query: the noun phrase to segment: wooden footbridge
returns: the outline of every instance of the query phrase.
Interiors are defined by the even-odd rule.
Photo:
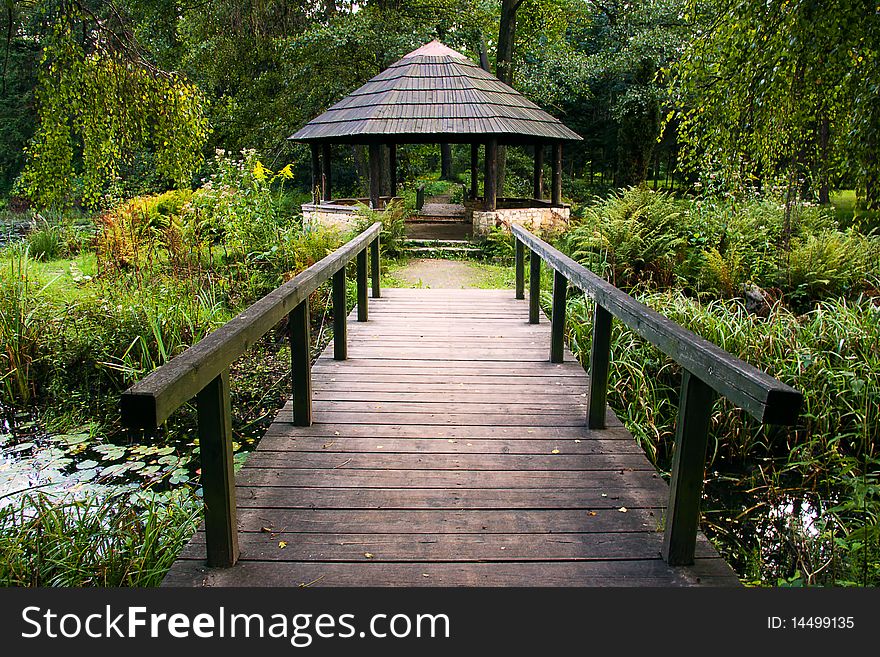
[[[124,393],[123,419],[130,428],[153,429],[189,398],[197,397],[206,523],[186,547],[164,581],[167,586],[645,586],[738,585],[735,574],[699,531],[698,523],[709,420],[716,391],[765,422],[793,423],[800,403],[800,394],[648,309],[521,228],[513,227],[517,240],[517,290],[378,290],[379,223],[332,254]],[[611,319],[615,316],[683,365],[684,374],[671,487],[665,483],[606,404]],[[228,364],[287,315],[292,349],[292,396],[242,469],[233,475],[228,380]],[[571,285],[597,301],[589,376],[564,346],[564,300]],[[310,368],[308,297],[322,282],[333,278],[334,341]],[[554,270],[553,322],[541,321],[538,300],[542,260]],[[358,300],[349,322],[344,311],[346,264],[356,259]],[[373,298],[368,303],[367,248],[371,249]],[[526,301],[524,274],[527,249],[530,253],[530,291]]]

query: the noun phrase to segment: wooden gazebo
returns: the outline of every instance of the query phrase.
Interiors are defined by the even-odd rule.
[[[543,203],[543,164],[545,148],[552,145],[552,163],[551,206],[561,206],[562,143],[582,138],[532,102],[463,55],[435,40],[408,54],[331,107],[291,136],[291,140],[311,144],[313,188],[320,191],[320,203],[330,204],[332,199],[331,148],[332,144],[369,145],[370,207],[379,208],[383,195],[395,196],[397,189],[396,146],[403,143],[471,143],[471,177],[470,198],[481,202],[483,211],[495,211],[498,206],[497,155],[499,145],[532,145],[534,149],[534,200]],[[483,197],[478,196],[479,146],[484,145]],[[382,157],[389,158],[390,189],[381,189]]]

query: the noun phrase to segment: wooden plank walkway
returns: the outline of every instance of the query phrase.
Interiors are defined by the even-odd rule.
[[[659,586],[738,585],[736,575],[702,535],[698,536],[696,564],[688,568],[670,568],[661,560],[662,522],[669,489],[610,409],[607,430],[587,430],[585,424],[588,377],[567,350],[564,364],[549,363],[549,322],[528,325],[528,302],[514,300],[512,290],[385,289],[381,299],[370,299],[369,323],[349,322],[349,360],[333,361],[331,345],[313,366],[314,426],[293,427],[288,403],[236,477],[241,560],[230,569],[206,569],[203,531],[196,534],[166,577],[165,586]]]

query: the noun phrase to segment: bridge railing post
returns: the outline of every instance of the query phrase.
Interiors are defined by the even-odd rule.
[[[553,363],[562,363],[564,355],[564,335],[568,284],[568,280],[560,271],[554,271],[553,295],[551,325],[551,344],[550,361]]]
[[[229,567],[235,564],[239,556],[237,532],[231,420],[231,405],[229,393],[229,373],[227,369],[213,379],[197,395],[198,430],[205,519],[207,562],[210,567]]]
[[[524,289],[524,271],[525,249],[523,242],[518,239],[514,238],[515,244],[515,298],[520,300],[525,298]]]
[[[370,243],[371,261],[371,272],[372,294],[372,298],[380,298],[380,237],[377,235],[373,242]]]
[[[332,276],[333,335],[335,360],[347,360],[347,319],[346,288],[346,274],[344,265]]]
[[[605,428],[606,401],[609,370],[612,315],[597,302],[595,305],[592,341],[590,359],[590,391],[588,413],[588,428],[593,429],[600,429]]]
[[[667,510],[662,555],[667,564],[674,566],[692,565],[694,561],[696,538],[699,529],[700,501],[702,491],[709,429],[713,404],[716,394],[711,387],[685,369],[683,374],[675,440],[669,500]]]
[[[357,318],[359,322],[364,322],[368,321],[368,289],[367,256],[367,252],[366,247],[357,254],[356,261],[357,293],[357,307],[358,309]]]
[[[538,324],[540,320],[541,264],[541,257],[535,252],[530,250],[530,270],[529,293],[529,324]]]
[[[299,426],[311,426],[312,422],[311,350],[310,345],[310,310],[308,297],[298,304],[288,316],[288,326],[291,351],[292,379],[292,398],[294,425]]]

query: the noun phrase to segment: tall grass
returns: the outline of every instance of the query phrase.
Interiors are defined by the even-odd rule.
[[[60,586],[73,587],[96,586],[157,586],[181,549],[198,526],[201,506],[189,489],[180,489],[172,493],[156,494],[142,493],[130,498],[128,493],[104,498],[88,497],[82,500],[56,500],[44,495],[27,496],[0,508],[0,586]]]
[[[716,301],[704,305],[675,291],[644,293],[639,299],[658,312],[803,392],[804,403],[799,424],[791,429],[763,426],[725,400],[718,400],[713,411],[707,469],[711,491],[734,487],[747,502],[737,510],[727,510],[711,521],[712,533],[733,536],[746,547],[727,554],[745,577],[776,584],[776,577],[813,583],[880,583],[880,482],[878,476],[880,449],[880,308],[870,299],[819,301],[811,311],[799,316],[777,304],[766,319],[750,314],[739,301]],[[679,399],[681,368],[617,321],[612,329],[609,404],[660,469],[669,468]],[[586,365],[590,356],[592,303],[579,296],[568,302],[571,348]],[[801,520],[804,504],[810,508],[810,527],[795,527]],[[751,522],[749,531],[741,531],[738,524]],[[756,521],[755,510],[763,510],[764,515]]]
[[[42,284],[36,282],[31,278],[29,253],[27,247],[16,246],[10,249],[11,255],[0,277],[0,404],[9,410],[31,402],[34,392],[33,369],[41,357],[40,346],[48,320],[46,310],[49,306],[45,293],[54,281]]]

